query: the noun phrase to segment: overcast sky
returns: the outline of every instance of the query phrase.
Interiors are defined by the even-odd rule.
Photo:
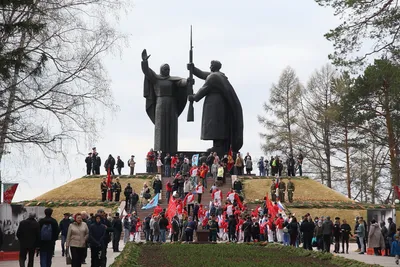
[[[331,10],[320,7],[312,0],[273,1],[255,0],[246,2],[234,0],[213,1],[209,0],[196,1],[178,0],[135,0],[133,10],[127,15],[121,14],[120,30],[130,35],[129,47],[124,48],[121,55],[110,55],[105,58],[112,84],[112,90],[120,111],[110,118],[102,128],[101,139],[96,143],[81,147],[81,152],[87,153],[92,146],[96,146],[103,162],[110,153],[114,156],[120,155],[125,162],[132,153],[136,156],[138,172],[145,172],[145,154],[153,145],[153,126],[145,111],[145,100],[143,96],[143,76],[140,66],[142,49],[146,48],[151,56],[149,60],[150,67],[158,73],[161,63],[170,63],[171,75],[185,77],[189,76],[187,69],[190,25],[193,24],[194,62],[201,69],[208,69],[211,60],[216,59],[222,61],[222,70],[227,76],[235,89],[243,107],[244,117],[244,144],[241,152],[249,152],[256,157],[261,156],[259,132],[263,131],[257,120],[257,114],[263,113],[262,104],[268,99],[271,84],[277,81],[282,70],[289,65],[296,70],[301,82],[305,83],[312,72],[328,62],[327,56],[332,50],[332,46],[322,35],[338,23]],[[21,181],[14,200],[30,199],[85,174],[84,157],[71,152],[68,159],[70,164],[69,169],[63,164],[54,163],[50,164],[40,159],[40,154],[35,153],[27,160],[21,160],[11,156],[6,157],[2,167],[4,179]],[[211,142],[200,140],[201,117],[203,101],[195,103],[195,122],[190,123],[186,122],[187,109],[183,112],[179,120],[179,150],[192,151],[203,151],[212,146]],[[203,81],[196,79],[195,92],[202,85]],[[16,169],[4,168],[11,165],[18,165]],[[126,167],[123,172],[129,172]]]

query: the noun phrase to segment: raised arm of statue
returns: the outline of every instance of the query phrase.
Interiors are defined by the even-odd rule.
[[[147,79],[150,80],[151,83],[155,83],[157,80],[157,76],[155,72],[148,66],[148,61],[142,61],[141,65],[142,69],[143,72]]]
[[[193,67],[193,75],[194,75],[200,79],[205,80],[206,80],[208,76],[209,76],[211,72],[208,72],[202,71],[199,69],[195,67]]]
[[[142,53],[142,62],[141,64],[142,70],[144,74],[148,80],[153,83],[157,81],[157,76],[155,72],[151,69],[149,68],[148,61],[148,57],[149,59],[150,55],[147,55],[147,52],[145,48]]]

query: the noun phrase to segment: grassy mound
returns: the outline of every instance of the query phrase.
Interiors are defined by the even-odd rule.
[[[200,266],[269,266],[286,267],[284,266],[301,267],[306,266],[311,267],[315,266],[334,267],[339,266],[356,267],[377,266],[379,265],[371,265],[339,257],[329,254],[272,244],[227,244],[173,244],[155,245],[151,244],[137,245],[132,243],[128,243],[124,250],[115,260],[111,267],[134,266],[144,266],[148,267],[155,266],[173,267]]]
[[[295,185],[294,201],[321,202],[343,202],[354,203],[354,201],[348,198],[342,194],[336,191],[325,186],[318,182],[311,179],[305,178],[297,178],[292,180]],[[265,197],[267,192],[269,193],[272,179],[244,179],[244,190],[246,198],[246,201],[251,202],[255,201],[257,199],[261,200]],[[283,181],[287,184],[287,180],[285,177]]]
[[[40,201],[50,201],[65,200],[69,201],[80,200],[78,201],[90,200],[92,201],[101,199],[101,195],[100,186],[102,179],[98,178],[81,178],[72,181],[64,185],[54,189],[36,198],[35,200]],[[119,179],[123,190],[129,182],[133,188],[136,192],[140,192],[143,186],[143,182],[147,182],[150,187],[151,179],[146,177],[147,178],[127,178]]]

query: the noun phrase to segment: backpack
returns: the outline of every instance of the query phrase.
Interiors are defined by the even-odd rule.
[[[53,232],[52,229],[52,225],[50,224],[44,224],[41,229],[41,240],[44,241],[51,241],[52,239]]]

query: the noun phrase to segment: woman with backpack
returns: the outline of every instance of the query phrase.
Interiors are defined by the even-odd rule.
[[[71,253],[72,263],[72,267],[81,267],[82,263],[84,260],[85,251],[87,242],[89,235],[89,230],[87,224],[82,221],[82,215],[78,212],[74,217],[74,221],[68,228],[66,244],[67,255],[70,249]]]

